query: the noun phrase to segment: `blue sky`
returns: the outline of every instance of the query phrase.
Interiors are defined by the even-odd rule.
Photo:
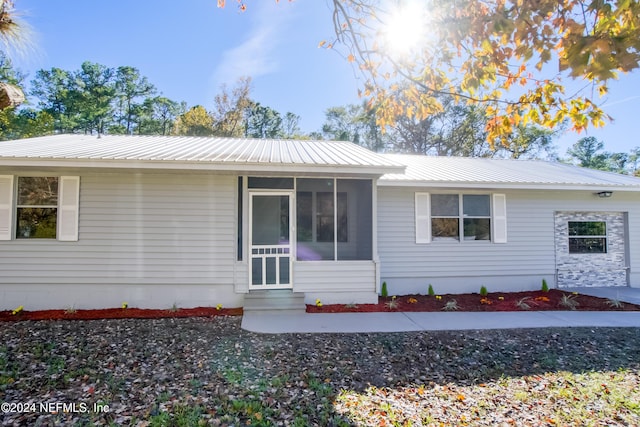
[[[303,0],[289,1],[262,0],[249,2],[245,13],[238,12],[235,0],[228,0],[226,9],[217,9],[216,0],[156,0],[152,1],[98,0],[16,0],[16,8],[34,29],[34,49],[25,56],[14,58],[14,63],[32,79],[36,70],[54,67],[76,71],[85,60],[113,67],[128,65],[137,68],[166,96],[177,101],[186,101],[189,106],[200,104],[210,109],[221,84],[233,84],[239,76],[250,75],[253,79],[252,98],[283,113],[290,111],[302,116],[301,125],[304,132],[319,130],[324,119],[324,111],[329,107],[360,102],[356,92],[362,83],[360,76],[337,52],[318,48],[318,42],[332,36],[331,11],[326,0]],[[640,112],[640,73],[635,73],[613,83],[606,99],[608,113],[617,120],[601,130],[590,130],[588,134],[603,140],[608,151],[627,151],[640,145],[636,123]],[[558,141],[560,155],[564,155],[567,147],[583,135],[567,134]]]

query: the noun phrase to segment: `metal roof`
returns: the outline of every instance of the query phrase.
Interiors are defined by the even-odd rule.
[[[197,137],[159,136],[75,135],[64,134],[11,141],[0,142],[0,166],[35,166],[111,168],[148,168],[171,169],[240,170],[283,172],[324,172],[382,174],[386,172],[401,172],[405,167],[386,157],[349,142],[300,140],[281,140]]]
[[[392,154],[378,154],[350,142],[334,141],[290,140],[164,136],[70,135],[66,134],[0,142],[0,166],[30,167],[39,168],[45,167],[198,170],[241,172],[334,174],[357,174],[382,175],[378,182],[381,186],[420,186],[456,188],[500,188],[571,189],[640,191],[640,178],[537,160],[515,160]]]
[[[589,169],[565,164],[535,160],[519,160],[453,157],[439,157],[419,155],[385,154],[386,158],[408,166],[403,173],[392,173],[383,175],[378,181],[379,185],[392,186],[416,186],[472,188],[519,188],[542,189],[581,189],[602,191],[608,189],[620,191],[640,191],[640,178],[620,174]]]

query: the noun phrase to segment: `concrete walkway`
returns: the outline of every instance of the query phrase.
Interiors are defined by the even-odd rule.
[[[394,332],[449,330],[505,329],[516,328],[570,327],[640,327],[640,312],[628,312],[548,311],[533,311],[529,312],[407,312],[318,314],[302,313],[262,313],[248,312],[243,315],[242,328],[249,331],[261,333],[347,333]],[[628,288],[582,288],[577,291],[584,294],[617,299],[621,301],[640,304],[640,289]]]

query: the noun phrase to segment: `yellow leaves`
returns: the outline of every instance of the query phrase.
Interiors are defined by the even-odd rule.
[[[353,54],[349,54],[347,57],[347,61],[350,62],[350,63],[355,61],[355,56]]]
[[[598,92],[601,97],[607,94],[608,93],[608,89],[606,85],[605,84],[601,84],[603,85],[598,86]]]
[[[316,47],[321,48],[326,45],[326,41],[325,40],[321,40],[323,41],[319,42],[318,46]]]
[[[482,48],[484,52],[489,53],[494,52],[494,49],[492,44],[490,40],[486,39],[484,39],[481,44],[481,48]]]
[[[220,8],[224,8],[225,6],[225,2],[227,1],[223,0],[217,0],[217,7]]]
[[[465,76],[465,78],[461,84],[461,88],[462,90],[471,94],[475,93],[479,86],[480,82],[478,79],[472,76]]]

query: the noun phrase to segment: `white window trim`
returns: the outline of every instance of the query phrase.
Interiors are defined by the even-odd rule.
[[[501,244],[507,242],[506,195],[497,193],[441,193],[444,194],[456,194],[460,197],[459,210],[459,239],[455,240],[457,243],[474,244],[490,243]],[[490,206],[491,240],[469,241],[464,241],[464,218],[477,218],[475,217],[465,217],[463,213],[463,195],[481,194],[490,196]],[[414,196],[415,198],[415,234],[416,244],[427,244],[433,241],[431,230],[431,193],[425,192],[416,192]],[[488,218],[483,216],[478,218]]]

